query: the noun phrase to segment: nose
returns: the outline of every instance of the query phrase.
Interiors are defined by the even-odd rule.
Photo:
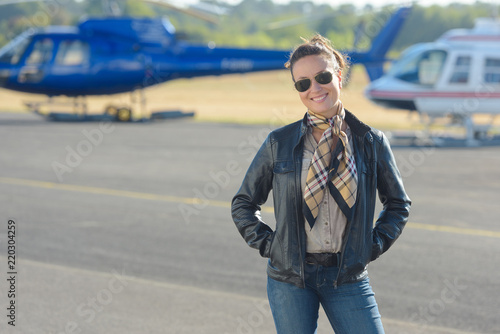
[[[312,79],[314,80],[311,80],[311,89],[310,87],[311,92],[313,92],[318,91],[322,89],[321,84],[319,84],[316,80]]]

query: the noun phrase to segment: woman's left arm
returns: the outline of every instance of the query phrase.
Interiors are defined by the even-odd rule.
[[[373,230],[373,238],[372,261],[388,250],[401,233],[408,219],[411,204],[411,200],[406,193],[404,187],[400,173],[396,165],[395,159],[386,137],[382,134],[382,142],[377,154],[377,187],[380,199],[383,205],[383,209],[380,214]]]

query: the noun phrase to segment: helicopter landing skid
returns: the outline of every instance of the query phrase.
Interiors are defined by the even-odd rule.
[[[50,121],[69,122],[100,122],[104,121],[115,122],[146,122],[150,121],[171,119],[178,118],[192,117],[196,114],[193,112],[185,112],[177,110],[152,112],[147,116],[134,117],[131,107],[121,106],[115,106],[111,105],[107,106],[102,114],[89,114],[85,100],[82,102],[74,101],[73,103],[65,102],[54,102],[50,97],[48,101],[24,102],[29,110],[45,118]],[[47,110],[50,106],[65,107],[72,106],[73,112],[56,112]]]
[[[500,146],[500,136],[490,136],[477,139],[468,139],[462,136],[458,136],[452,133],[448,134],[442,133],[438,134],[426,133],[422,131],[406,132],[398,131],[389,131],[385,133],[392,147],[440,147],[444,148],[449,147],[473,147],[496,146]]]
[[[51,113],[44,114],[38,113],[50,121],[61,122],[121,122],[116,117],[108,114],[83,114],[85,115],[77,114],[65,113],[49,112]],[[174,119],[179,118],[192,117],[196,114],[193,112],[171,111],[160,111],[158,112],[153,112],[150,117],[146,117],[136,118],[128,120],[128,122],[146,122],[158,120]]]
[[[425,122],[426,128],[421,131],[394,131],[385,132],[392,146],[443,147],[470,147],[493,146],[500,146],[500,135],[494,134],[492,130],[493,117],[488,124],[477,124],[473,122],[472,117],[459,115],[461,116],[453,115],[451,124],[446,125],[449,127],[458,127],[464,129],[460,132],[454,131],[431,131],[430,128],[436,119],[432,118],[427,122]]]

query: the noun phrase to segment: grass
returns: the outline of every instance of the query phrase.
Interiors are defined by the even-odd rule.
[[[194,79],[181,79],[155,86],[146,90],[147,107],[149,111],[171,110],[196,111],[195,120],[205,122],[224,122],[250,124],[283,125],[301,119],[306,111],[293,87],[289,72],[284,70],[255,73],[227,75],[218,77],[205,77]],[[400,129],[421,129],[422,125],[418,121],[417,116],[402,110],[389,110],[375,105],[363,96],[363,91],[367,84],[367,77],[362,67],[356,66],[352,71],[350,83],[341,91],[341,99],[345,107],[355,114],[360,119],[370,125],[383,130]],[[22,101],[45,100],[44,96],[19,93],[0,89],[0,111],[26,111]],[[119,94],[112,96],[88,97],[89,112],[101,113],[107,104],[130,104],[130,94]],[[64,111],[52,109],[50,111]]]

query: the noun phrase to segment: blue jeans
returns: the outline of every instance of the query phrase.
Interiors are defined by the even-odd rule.
[[[340,285],[336,288],[332,285],[338,273],[339,267],[324,267],[320,265],[306,264],[306,287],[302,289],[291,284],[277,281],[268,277],[268,283],[267,288],[269,301],[278,334],[316,334],[319,305],[321,304],[336,334],[383,334],[384,331],[376,301],[368,278],[359,282]]]

